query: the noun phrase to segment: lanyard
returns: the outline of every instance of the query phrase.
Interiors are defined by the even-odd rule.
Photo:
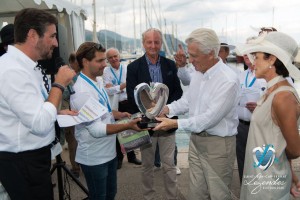
[[[246,88],[249,87],[251,87],[254,83],[256,81],[256,77],[253,78],[249,85],[246,83],[248,83],[248,79],[249,71],[248,71],[246,76],[245,83]]]
[[[79,76],[82,78],[88,83],[98,92],[99,100],[100,103],[105,106],[105,104],[106,102],[106,105],[108,109],[109,112],[113,111],[112,110],[109,103],[108,98],[104,89],[102,87],[102,92],[98,89],[96,85],[87,77],[81,73],[80,74]],[[105,101],[105,103],[103,102]]]
[[[43,96],[45,101],[46,101],[48,97],[48,93],[44,92],[46,91],[42,89],[44,88],[41,86],[41,92]]]
[[[111,66],[110,69],[113,75],[117,81],[118,85],[122,84],[121,83],[122,71],[122,65],[120,65],[120,71],[119,80],[117,77],[114,71],[113,70]]]

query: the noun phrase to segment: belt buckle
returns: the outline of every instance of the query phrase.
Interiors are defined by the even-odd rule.
[[[208,133],[206,131],[202,131],[202,133],[201,131],[199,135],[203,137],[208,137]]]
[[[208,137],[209,135],[206,131],[202,131],[199,133],[193,133],[196,135],[202,137]]]

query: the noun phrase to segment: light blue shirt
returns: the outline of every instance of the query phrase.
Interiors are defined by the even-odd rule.
[[[146,54],[146,59],[149,69],[149,71],[152,82],[156,82],[163,83],[162,75],[161,70],[160,60],[160,56],[159,55],[158,60],[155,64],[151,63],[151,62],[147,56]]]

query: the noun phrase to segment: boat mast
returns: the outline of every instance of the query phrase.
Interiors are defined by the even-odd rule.
[[[95,0],[93,0],[92,6],[93,8],[93,18],[94,16],[93,25],[93,42],[96,42],[97,44],[98,41],[96,29],[96,7]]]
[[[134,47],[133,51],[137,52],[135,51],[137,51],[136,42],[136,29],[135,22],[136,24],[135,18],[136,20],[135,15],[135,6],[134,1],[136,0],[132,0],[133,6],[133,20],[134,34]]]

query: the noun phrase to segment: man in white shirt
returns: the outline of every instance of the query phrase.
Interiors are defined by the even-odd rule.
[[[256,103],[262,94],[266,87],[266,83],[264,79],[256,79],[254,72],[254,67],[250,61],[247,55],[244,55],[243,58],[245,63],[248,67],[248,69],[240,73],[239,78],[241,90],[239,103],[237,108],[239,121],[238,129],[238,133],[236,139],[236,151],[238,167],[240,182],[242,181],[244,166],[245,156],[245,152],[246,148],[249,129],[252,112],[253,112],[257,105]]]
[[[189,150],[190,182],[189,183],[189,199],[210,199],[214,200],[225,199],[231,199],[230,185],[232,178],[233,168],[235,157],[235,149],[238,120],[236,108],[238,102],[239,82],[236,74],[222,62],[218,56],[220,45],[219,39],[214,31],[206,28],[200,28],[192,32],[186,40],[188,46],[189,60],[195,67],[195,72],[192,77],[190,85],[187,91],[182,98],[166,106],[161,114],[178,115],[189,112],[189,119],[179,119],[157,118],[157,120],[162,121],[154,130],[167,130],[171,128],[176,128],[192,132]]]
[[[178,70],[177,75],[181,81],[184,86],[188,86],[190,83],[193,73],[195,70],[194,66],[192,64],[185,62],[187,61],[185,53],[181,44],[178,45],[178,50],[175,56],[174,56]],[[232,51],[235,47],[235,46],[227,44],[228,43],[220,43],[220,49],[218,55],[226,65],[228,67],[231,69],[238,75],[240,74],[240,70],[235,67],[231,66],[227,64],[227,58],[229,55],[231,49]]]
[[[112,109],[106,92],[100,77],[103,73],[103,71],[106,66],[105,48],[100,44],[90,42],[86,42],[81,44],[76,53],[76,57],[80,68],[82,69],[74,86],[75,94],[71,95],[71,106],[75,109],[80,110],[89,99],[93,98],[99,102],[99,106],[102,106],[105,112],[100,118],[88,123],[83,123],[75,126],[75,137],[78,143],[76,154],[75,161],[79,163],[84,174],[89,191],[89,199],[114,199],[117,191],[117,175],[116,142],[116,136],[115,134],[128,129],[133,129],[137,131],[142,131],[136,124],[140,119],[136,119],[125,124],[114,124],[114,120],[130,116],[130,114],[125,112],[121,113]]]
[[[11,199],[24,200],[53,200],[53,195],[50,170],[51,164],[51,156],[50,147],[55,138],[54,122],[55,122],[64,89],[70,82],[75,75],[75,72],[67,66],[63,66],[59,69],[49,94],[49,96],[44,86],[42,73],[37,67],[37,60],[49,59],[52,57],[53,49],[58,46],[56,28],[57,20],[51,13],[41,10],[29,8],[21,10],[16,16],[14,21],[15,35],[15,46],[8,46],[8,52],[0,58],[0,118],[2,119],[0,123],[0,181],[8,193]],[[77,114],[76,112],[64,110],[60,114]]]
[[[124,112],[128,112],[128,103],[126,89],[126,82],[127,66],[120,63],[120,54],[117,48],[111,48],[106,51],[106,56],[108,63],[109,61],[110,66],[105,67],[103,74],[103,81],[105,86],[105,90],[106,90],[109,96],[112,101],[118,101],[114,104],[118,103],[116,111]],[[121,150],[120,144],[117,137],[116,142],[116,148],[117,152],[118,164],[117,169],[121,169],[124,156]],[[129,163],[133,163],[137,165],[142,165],[141,160],[137,159],[134,151],[127,152],[127,158]]]

